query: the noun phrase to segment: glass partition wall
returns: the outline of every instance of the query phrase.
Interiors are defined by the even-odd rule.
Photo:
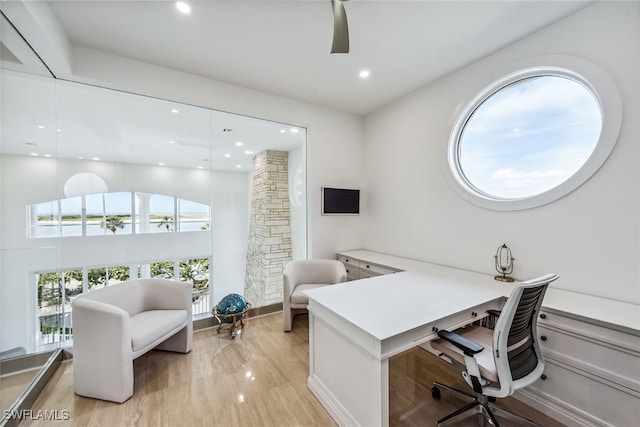
[[[306,210],[306,129],[238,115],[61,80],[15,67],[3,45],[1,78],[0,201],[0,351],[4,360],[53,348],[71,346],[73,334],[72,300],[84,292],[138,277],[159,277],[192,283],[194,318],[208,316],[212,307],[227,293],[240,293],[255,307],[281,303],[281,295],[274,291],[283,277],[275,266],[282,266],[291,258],[306,258],[307,239]],[[10,381],[3,377],[3,409],[7,408],[5,387]]]

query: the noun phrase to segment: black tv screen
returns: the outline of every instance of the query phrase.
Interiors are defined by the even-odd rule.
[[[360,191],[357,189],[347,189],[324,187],[322,189],[322,214],[348,214],[355,215],[359,214],[359,199]]]

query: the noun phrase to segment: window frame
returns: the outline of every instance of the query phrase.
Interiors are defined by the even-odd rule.
[[[457,114],[450,133],[447,148],[447,175],[457,193],[469,202],[484,208],[501,211],[529,209],[545,205],[561,198],[575,190],[591,178],[605,162],[613,150],[619,135],[622,119],[622,105],[620,95],[614,82],[604,70],[589,62],[578,58],[561,56],[557,57],[531,58],[514,65],[500,77],[473,96]],[[574,174],[560,184],[545,192],[522,198],[506,198],[494,196],[481,191],[468,181],[462,170],[459,160],[460,139],[469,120],[478,107],[493,95],[513,84],[526,79],[540,76],[554,76],[568,78],[580,84],[590,91],[600,106],[602,114],[602,127],[599,139],[590,157]]]

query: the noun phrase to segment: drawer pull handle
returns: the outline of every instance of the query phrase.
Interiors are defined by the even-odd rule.
[[[477,315],[477,311],[476,313],[475,311],[471,313],[472,317],[477,317],[478,313]]]
[[[542,319],[546,319],[547,315],[546,317],[546,314],[542,313],[541,315],[540,313],[540,318]]]
[[[543,335],[539,338],[543,341],[547,341],[547,337]]]
[[[370,265],[366,265],[366,268],[370,268]]]
[[[432,326],[432,331],[437,333],[438,332],[438,328],[434,326],[433,328]]]
[[[548,377],[544,374],[542,374],[540,378],[543,380],[546,380],[547,378]]]

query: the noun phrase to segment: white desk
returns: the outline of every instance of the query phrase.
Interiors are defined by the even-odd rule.
[[[348,266],[352,264],[361,270],[386,275],[310,291],[310,366],[309,387],[340,425],[382,426],[388,424],[388,357],[429,340],[435,335],[431,328],[453,328],[473,318],[472,312],[482,313],[500,302],[502,296],[507,297],[513,286],[494,281],[491,277],[366,250],[340,252],[337,257]],[[546,293],[538,324],[538,330],[545,359],[545,379],[517,392],[514,397],[569,426],[617,426],[636,425],[640,415],[640,306],[558,289],[554,284]],[[406,270],[401,273],[386,274],[396,270]]]
[[[392,356],[434,338],[438,329],[456,328],[478,318],[489,309],[500,309],[505,298],[514,286],[496,281],[490,276],[420,262],[415,270],[375,277],[306,291],[309,298],[310,346],[310,372],[307,385],[340,426],[387,426],[389,422],[389,392],[388,359]]]

